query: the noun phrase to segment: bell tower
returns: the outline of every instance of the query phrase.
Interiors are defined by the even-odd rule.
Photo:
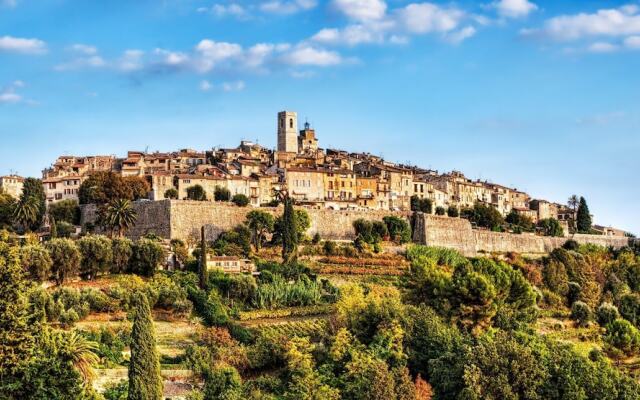
[[[278,145],[277,150],[281,152],[298,153],[298,136],[297,113],[290,111],[282,111],[278,113]]]

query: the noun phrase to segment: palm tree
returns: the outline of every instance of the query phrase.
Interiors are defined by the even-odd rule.
[[[81,375],[86,386],[89,385],[95,376],[92,366],[98,362],[100,358],[94,353],[97,349],[97,344],[74,331],[67,333],[65,343],[66,356],[71,362],[73,366]]]
[[[117,232],[118,237],[122,237],[127,230],[134,225],[137,219],[136,211],[133,208],[130,201],[126,199],[117,199],[110,202],[107,206],[105,211],[103,224],[110,232],[112,237],[114,232]]]
[[[577,195],[573,194],[575,195],[571,195],[568,200],[568,206],[574,211],[576,211],[578,207],[579,203],[579,199]]]
[[[19,201],[15,203],[13,214],[14,221],[23,227],[25,231],[37,221],[38,217],[38,206],[37,202],[35,198],[31,196],[22,196]]]

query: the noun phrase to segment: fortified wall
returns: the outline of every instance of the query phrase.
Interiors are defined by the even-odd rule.
[[[190,242],[198,239],[200,234],[200,227],[204,225],[206,240],[214,240],[223,232],[231,229],[246,220],[246,214],[254,208],[248,207],[240,207],[230,204],[182,200],[134,201],[133,206],[137,213],[137,220],[135,226],[126,233],[128,237],[136,239],[152,232],[165,239],[180,239],[186,242]],[[311,236],[318,232],[322,238],[328,240],[355,240],[355,234],[352,223],[359,218],[370,220],[380,220],[387,215],[394,215],[404,218],[409,221],[411,213],[407,212],[375,211],[340,211],[325,209],[305,209],[310,216],[311,226],[307,233]],[[96,205],[84,205],[81,211],[81,224],[95,224],[97,213]],[[259,209],[268,212],[275,216],[281,215],[283,211],[282,207],[265,207]]]
[[[620,248],[631,244],[632,239],[624,237],[617,237],[583,234],[576,234],[563,237],[545,237],[527,233],[523,234],[503,233],[472,229],[470,222],[465,219],[442,217],[432,215],[418,214],[415,219],[413,237],[414,242],[431,246],[438,246],[456,249],[466,256],[474,256],[480,253],[500,253],[515,252],[523,254],[538,255],[549,253],[554,249],[562,246],[568,239],[572,239],[581,244],[595,244],[608,247]]]
[[[501,233],[472,229],[470,222],[464,219],[418,213],[414,219],[413,241],[424,245],[452,248],[467,256],[474,256],[480,253],[499,253],[514,252],[534,255],[547,253],[563,245],[569,238],[581,244],[589,243],[619,248],[630,244],[630,238],[578,234],[558,238],[537,236],[532,234],[521,234]],[[135,226],[127,232],[127,236],[136,239],[152,232],[165,239],[180,239],[188,243],[196,243],[200,234],[200,227],[204,225],[207,240],[214,240],[223,232],[231,229],[244,221],[251,207],[239,207],[229,204],[181,200],[136,201],[132,204],[138,215]],[[305,209],[310,216],[311,224],[308,234],[312,236],[317,232],[324,240],[355,240],[353,222],[358,219],[379,220],[388,215],[395,215],[410,220],[411,212],[372,211],[340,211],[325,209]],[[95,205],[82,205],[81,224],[95,224],[97,214]],[[282,214],[282,208],[260,208],[276,216]]]

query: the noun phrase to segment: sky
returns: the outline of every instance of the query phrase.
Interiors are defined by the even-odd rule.
[[[134,1],[0,0],[0,174],[16,173],[35,177],[59,155],[126,154],[127,150],[170,151],[185,148],[235,147],[242,138],[273,148],[276,143],[276,113],[282,110],[297,111],[301,125],[306,119],[315,128],[321,147],[370,152],[391,160],[443,171],[458,170],[475,179],[487,180],[524,190],[534,197],[565,203],[571,194],[585,196],[597,223],[640,232],[640,2],[503,0],[438,2],[394,0],[138,0]]]

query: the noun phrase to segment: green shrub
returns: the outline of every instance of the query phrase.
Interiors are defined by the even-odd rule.
[[[617,307],[610,303],[604,302],[598,308],[596,312],[596,316],[598,324],[604,327],[619,318],[619,313]]]
[[[242,194],[237,194],[232,197],[231,202],[235,204],[236,206],[241,207],[246,207],[250,202],[249,198],[246,195]]]
[[[411,229],[407,221],[401,218],[394,216],[387,216],[383,218],[383,220],[387,227],[387,229],[392,240],[401,243],[406,243],[411,241]]]
[[[632,325],[629,321],[622,319],[616,319],[607,326],[607,332],[604,338],[605,342],[616,349],[622,351],[626,356],[636,354],[640,348],[640,333],[637,328]]]
[[[144,276],[153,276],[157,268],[165,259],[165,252],[161,245],[156,241],[148,239],[140,239],[133,244],[132,255],[130,261],[130,268],[131,272]]]
[[[571,310],[571,318],[580,326],[586,326],[591,321],[592,317],[592,312],[590,307],[586,303],[579,301],[573,303]]]

